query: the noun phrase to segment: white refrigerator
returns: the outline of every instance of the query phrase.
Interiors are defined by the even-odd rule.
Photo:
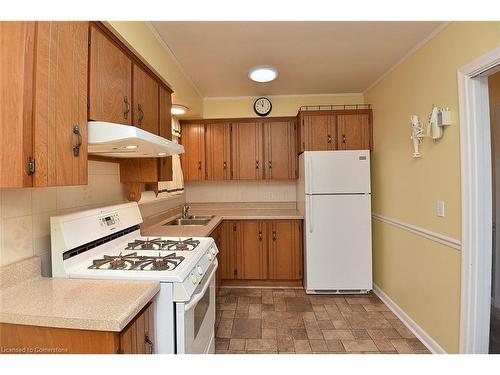
[[[299,177],[297,189],[298,209],[304,217],[304,286],[307,293],[366,293],[372,289],[372,249],[371,224],[370,154],[368,150],[357,150],[355,151],[305,151],[299,157]]]

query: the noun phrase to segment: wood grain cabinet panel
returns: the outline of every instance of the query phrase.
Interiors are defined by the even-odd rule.
[[[231,179],[231,166],[230,143],[230,123],[208,123],[206,126],[205,140],[206,154],[206,180],[227,180]]]
[[[305,136],[305,150],[322,151],[326,151],[335,150],[336,141],[335,139],[336,135],[335,120],[334,116],[327,114],[315,114],[313,115],[304,115],[303,120],[303,124]]]
[[[205,125],[201,123],[199,124],[189,124],[183,125],[182,130],[181,142],[187,152],[181,154],[181,161],[184,178],[185,181],[199,181],[205,179]]]
[[[0,54],[1,58],[0,69],[0,154],[0,187],[19,187],[32,186],[32,176],[28,173],[27,166],[28,157],[32,156],[32,111],[34,47],[36,28],[36,22],[0,22]]]
[[[248,123],[240,122],[231,124],[232,132],[232,145],[233,175],[235,179],[242,180],[257,180],[262,179],[264,175],[263,154],[263,124],[260,122],[250,122]]]
[[[138,127],[153,134],[159,134],[159,117],[158,106],[159,88],[158,83],[141,68],[134,64],[133,67],[133,124]]]
[[[371,149],[370,113],[362,113],[360,114],[355,114],[337,115],[338,129],[339,149],[344,150],[352,150]]]
[[[171,99],[171,94],[164,88],[160,85],[159,92],[159,135],[172,141],[172,136]],[[160,158],[158,159],[159,177],[159,181],[171,181],[173,176],[172,161],[172,156]]]
[[[268,222],[268,244],[269,280],[300,280],[302,276],[301,274],[302,254],[301,247],[302,229],[300,220],[281,220],[277,221]]]
[[[96,26],[92,24],[91,31],[89,85],[89,116],[91,120],[98,120],[124,124],[132,124],[132,114],[131,110],[132,102],[132,62],[125,52],[112,41]]]
[[[119,338],[120,347],[119,352],[121,354],[152,354],[155,352],[154,343],[154,324],[153,305],[150,303],[147,307],[143,309],[125,329],[120,333]]]
[[[237,269],[238,279],[255,280],[263,280],[267,279],[267,258],[266,249],[267,251],[266,241],[267,235],[266,226],[263,222],[257,221],[249,221],[241,221],[239,224],[239,245],[237,257]]]
[[[34,156],[36,163],[36,173],[34,173],[34,186],[58,186],[87,184],[87,83],[88,61],[88,22],[38,22],[36,46],[35,71],[34,122]]]
[[[238,278],[237,261],[237,254],[239,251],[239,240],[240,224],[235,221],[225,221],[219,225],[220,231],[220,241],[217,245],[219,250],[218,258],[219,262],[220,280],[230,280]]]
[[[296,166],[297,162],[295,146],[296,135],[294,122],[268,122],[264,124],[264,134],[265,156],[264,160],[265,176],[266,179],[292,179],[296,178]]]

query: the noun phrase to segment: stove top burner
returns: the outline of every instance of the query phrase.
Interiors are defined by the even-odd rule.
[[[200,241],[198,240],[193,240],[193,238],[189,238],[182,240],[180,237],[179,240],[165,240],[160,238],[156,238],[150,239],[149,238],[145,240],[135,240],[129,243],[125,249],[126,250],[167,250],[188,251],[192,251],[199,245]]]
[[[185,258],[182,256],[177,256],[175,252],[165,256],[157,255],[159,256],[138,256],[136,252],[124,255],[121,253],[117,256],[113,256],[103,255],[103,258],[93,260],[92,265],[87,268],[90,269],[126,270],[162,271],[167,271],[174,270]]]

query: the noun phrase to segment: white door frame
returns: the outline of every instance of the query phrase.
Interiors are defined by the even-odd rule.
[[[488,87],[487,76],[492,74],[494,68],[500,66],[500,48],[496,48],[458,70],[458,80],[460,119],[461,177],[462,252],[461,265],[461,306],[460,329],[460,353],[488,353],[491,293],[492,239],[492,191],[490,125]]]

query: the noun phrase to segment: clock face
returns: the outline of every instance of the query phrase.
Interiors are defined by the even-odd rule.
[[[257,99],[254,103],[254,111],[260,116],[264,116],[268,115],[271,111],[272,109],[272,105],[269,99],[264,97],[262,97]]]

